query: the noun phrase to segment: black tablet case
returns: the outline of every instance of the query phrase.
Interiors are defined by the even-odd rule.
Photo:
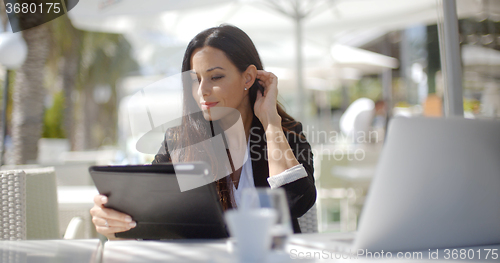
[[[208,239],[227,238],[228,234],[225,226],[222,207],[218,199],[215,183],[210,184],[183,192],[180,191],[173,165],[169,164],[157,164],[153,165],[105,166],[93,166],[88,169],[99,193],[108,196],[108,202],[105,206],[130,215],[138,223],[136,227],[124,232],[116,233],[116,237],[138,239]],[[182,172],[198,177],[206,167],[206,164],[195,163],[195,170]]]

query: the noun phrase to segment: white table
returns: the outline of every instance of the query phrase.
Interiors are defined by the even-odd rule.
[[[151,262],[208,262],[221,263],[238,262],[230,247],[225,240],[214,242],[204,241],[112,241],[105,244],[103,252],[103,263]],[[422,251],[422,259],[417,260],[397,259],[395,254],[393,259],[379,258],[380,259],[361,257],[342,259],[336,259],[335,254],[324,248],[317,248],[309,246],[289,244],[285,250],[289,253],[274,253],[269,256],[267,261],[261,263],[279,263],[296,262],[299,258],[301,262],[374,262],[392,262],[396,263],[403,262],[449,262],[453,259],[445,260],[445,249],[438,250],[439,259],[429,259],[428,255],[428,251]],[[455,262],[499,262],[500,259],[493,259],[490,254],[490,260],[481,259],[465,260],[456,259]],[[480,249],[484,252],[488,249],[496,249],[500,254],[500,243],[499,245],[478,247],[464,248],[477,250]],[[435,253],[435,249],[430,251]]]
[[[104,250],[97,239],[87,240],[41,240],[19,241],[0,241],[0,262],[5,263],[91,263],[109,263],[146,262],[150,263],[161,262],[198,262],[231,263],[237,261],[226,240],[216,241],[113,241],[105,243]],[[444,249],[439,250],[440,259],[432,260],[428,259],[426,250],[422,260],[375,259],[363,258],[343,259],[339,260],[326,256],[324,249],[301,246],[291,244],[285,249],[290,254],[280,253],[274,253],[269,256],[267,261],[261,263],[277,263],[296,262],[299,254],[303,257],[310,255],[309,259],[301,259],[300,262],[354,262],[358,263],[375,261],[380,262],[430,262],[441,263],[453,261],[444,259]],[[477,250],[500,249],[500,245],[466,248]],[[491,258],[487,260],[455,260],[455,262],[500,262]]]
[[[199,240],[197,241],[110,241],[105,244],[102,263],[153,262],[160,262],[164,263],[173,262],[203,262],[230,263],[237,262],[237,259],[232,251],[231,247],[226,240],[214,241],[207,241]],[[279,263],[296,262],[286,253],[273,253],[269,255],[267,262]],[[296,246],[291,246],[291,248],[299,249],[301,251],[309,251],[309,249]],[[314,260],[304,260],[300,262],[317,262]]]
[[[97,263],[99,260],[99,240],[95,239],[90,239],[86,240],[38,240],[16,241],[0,241],[0,262],[5,263],[43,263],[48,263],[52,262],[63,263]]]

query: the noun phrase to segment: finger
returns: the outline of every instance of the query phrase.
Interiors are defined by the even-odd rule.
[[[264,83],[260,84],[265,87],[268,87],[277,86],[277,82],[278,80],[276,76],[273,73],[269,72],[264,72],[260,74],[262,75],[258,75],[257,78]]]
[[[127,223],[131,223],[133,221],[131,217],[131,216],[128,215],[109,208],[101,208],[101,210],[96,210],[94,214],[95,217],[98,217],[103,218],[107,220],[114,220],[123,222]]]
[[[270,73],[268,80],[269,85],[268,83],[268,85],[272,86],[276,86],[277,84],[277,77],[272,73]]]
[[[266,92],[271,86],[270,87],[271,83],[269,81],[265,82],[261,80],[259,80],[259,84],[264,88],[264,93],[266,93]]]
[[[276,86],[278,82],[278,78],[275,74],[274,76],[274,73],[271,73],[271,78],[272,82],[276,84]]]
[[[126,231],[130,230],[129,228],[117,227],[106,227],[96,226],[96,231],[101,234],[105,235],[109,235],[112,234]]]
[[[274,73],[265,71],[263,70],[258,70],[257,72],[257,76],[260,77],[266,78],[266,79],[270,78],[274,78],[277,76]]]
[[[92,219],[92,223],[97,227],[98,226],[102,227],[106,227],[106,223],[107,221],[105,219],[97,217],[93,217]]]
[[[257,73],[257,78],[262,80],[265,81],[270,77],[270,73],[263,70],[259,70]]]
[[[269,86],[264,83],[265,82],[260,81],[259,82],[264,89],[263,92],[263,93],[262,95],[262,92],[257,92],[257,95],[261,95],[260,97],[262,97],[262,96],[263,95],[263,98],[264,96],[265,98],[269,90],[268,86],[269,88]],[[258,96],[257,99],[259,98]]]
[[[108,198],[106,196],[102,195],[96,195],[94,198],[94,203],[99,206],[102,206],[108,202]]]
[[[94,208],[93,206],[90,210],[90,214],[93,216],[95,216],[98,212],[101,208],[102,209],[100,205],[99,207],[96,203],[94,206]]]
[[[135,227],[137,225],[136,222],[132,222],[128,223],[111,219],[107,220],[103,218],[95,217],[93,218],[92,219],[93,224],[100,227],[119,227],[126,228],[130,229]]]
[[[264,75],[268,73],[267,71],[263,70],[257,70],[257,74],[260,75]]]

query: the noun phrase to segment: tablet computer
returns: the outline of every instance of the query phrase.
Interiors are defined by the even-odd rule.
[[[105,206],[130,215],[138,223],[136,227],[124,232],[116,233],[116,237],[122,238],[145,239],[208,239],[227,238],[228,234],[225,225],[222,207],[218,199],[215,182],[190,190],[181,192],[178,183],[176,174],[182,173],[183,176],[204,176],[210,169],[207,163],[184,163],[178,164],[130,165],[124,166],[93,166],[89,168],[90,174],[100,194],[108,196],[108,202]]]

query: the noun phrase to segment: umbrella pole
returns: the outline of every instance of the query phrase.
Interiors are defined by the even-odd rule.
[[[0,152],[0,165],[2,165],[6,163],[4,161],[5,147],[7,128],[7,113],[9,85],[9,70],[6,70],[4,86],[3,87],[3,101],[2,108],[3,106],[2,115],[2,140]]]
[[[302,18],[297,14],[294,19],[296,24],[296,35],[295,33],[296,41],[296,60],[297,82],[297,105],[296,105],[298,121],[304,121],[304,104],[307,102],[304,96],[303,77],[303,70],[302,47]]]
[[[439,30],[440,38],[443,42],[440,46],[441,50],[441,60],[445,84],[444,101],[446,117],[453,116],[458,116],[463,117],[463,98],[462,75],[461,58],[458,31],[458,20],[457,15],[456,0],[442,0],[443,18],[442,30]]]
[[[392,94],[392,68],[387,68],[383,70],[381,77],[382,81],[382,97],[384,102],[385,112],[385,119],[384,128],[387,132],[389,118],[392,118],[393,101]],[[391,49],[388,37],[386,37],[383,43],[382,50],[384,55],[389,56],[391,55]]]

